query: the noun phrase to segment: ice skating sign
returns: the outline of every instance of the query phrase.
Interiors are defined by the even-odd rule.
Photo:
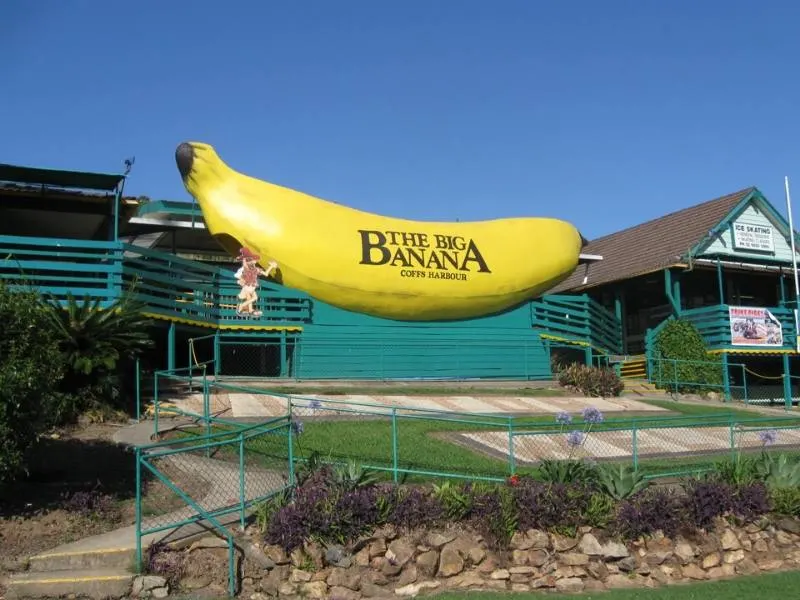
[[[770,225],[752,224],[736,222],[733,226],[733,240],[735,249],[762,252],[774,252],[773,229]]]

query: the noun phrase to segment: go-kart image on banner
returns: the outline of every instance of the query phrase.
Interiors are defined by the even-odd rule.
[[[778,319],[766,308],[754,307],[729,307],[729,317],[732,345],[739,346],[760,346],[779,347],[783,345],[782,326]]]

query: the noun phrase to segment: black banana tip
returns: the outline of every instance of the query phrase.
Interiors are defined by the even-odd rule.
[[[191,171],[193,166],[194,154],[192,146],[188,143],[181,143],[177,148],[175,153],[176,163],[179,171],[183,179],[187,178]]]

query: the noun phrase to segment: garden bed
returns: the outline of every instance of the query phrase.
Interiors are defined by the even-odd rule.
[[[300,474],[294,495],[282,494],[258,507],[255,523],[248,529],[249,539],[240,537],[240,593],[246,597],[302,596],[313,598],[347,598],[407,596],[453,589],[590,591],[633,586],[651,587],[684,581],[713,579],[800,567],[800,466],[765,451],[759,460],[741,457],[720,465],[717,474],[666,487],[650,485],[632,470],[571,460],[546,463],[537,479],[517,475],[500,484],[450,483],[439,485],[395,486],[379,482],[353,464],[335,467],[314,458]],[[225,589],[227,573],[226,550],[215,543],[199,543],[182,550],[157,550],[149,561],[152,572],[169,580],[175,590],[190,592],[199,584]]]
[[[28,477],[4,488],[0,497],[0,577],[11,571],[21,570],[29,557],[77,540],[135,524],[135,456],[129,449],[114,442],[112,438],[119,425],[84,422],[79,425],[61,429],[41,439],[32,451]],[[186,505],[173,492],[145,477],[144,514],[162,514]],[[171,480],[190,493],[202,495],[208,484],[176,469],[168,473]]]

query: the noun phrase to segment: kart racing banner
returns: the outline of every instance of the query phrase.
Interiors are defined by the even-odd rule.
[[[755,346],[778,347],[783,345],[782,325],[768,309],[756,307],[741,307],[729,306],[729,318],[732,346]]]

